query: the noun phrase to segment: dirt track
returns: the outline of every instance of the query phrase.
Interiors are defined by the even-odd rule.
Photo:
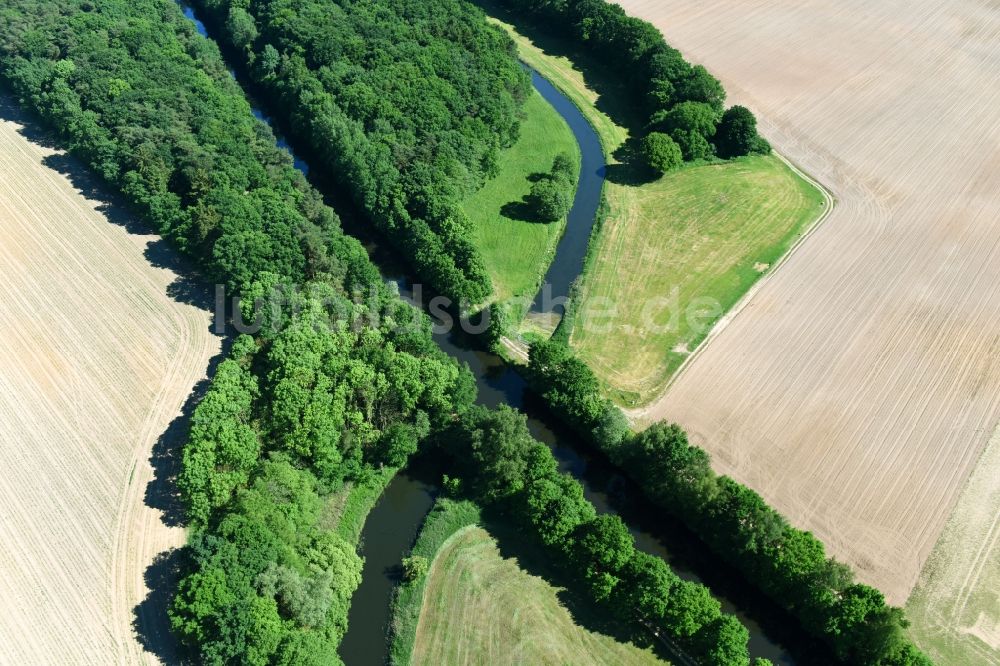
[[[73,169],[73,162],[24,137],[7,101],[0,99],[0,466],[0,600],[0,664],[133,663],[156,661],[141,645],[132,629],[134,608],[146,595],[143,573],[156,554],[183,542],[183,528],[165,526],[160,511],[146,505],[147,484],[153,476],[149,454],[219,349],[219,339],[209,333],[209,312],[174,300],[166,292],[177,276],[168,268],[156,267],[143,255],[149,247],[155,264],[168,256],[157,237],[127,230],[127,217],[98,210],[100,203],[86,199],[68,177],[42,164],[46,158]]]
[[[678,420],[713,454],[716,467],[755,488],[799,526],[815,531],[834,555],[856,566],[862,580],[878,585],[895,604],[904,602],[1000,414],[1000,76],[1000,7],[994,2],[922,0],[755,2],[621,0],[627,11],[658,24],[670,43],[723,79],[733,102],[748,105],[760,115],[763,132],[779,150],[829,188],[839,202],[828,220],[771,276],[746,306],[642,416]]]

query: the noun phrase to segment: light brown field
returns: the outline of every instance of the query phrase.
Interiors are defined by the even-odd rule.
[[[145,505],[144,496],[153,471],[149,461],[152,445],[172,421],[219,347],[219,339],[209,333],[210,313],[167,297],[166,289],[176,277],[172,271],[152,266],[143,253],[158,237],[132,233],[109,219],[64,176],[41,162],[55,152],[25,139],[6,102],[0,100],[0,301],[0,587],[0,664],[109,664],[152,662],[132,631],[133,609],[146,596],[143,574],[156,554],[184,542],[183,528],[164,526],[160,512]]]
[[[713,455],[716,468],[755,488],[797,525],[814,531],[837,557],[854,565],[863,581],[877,585],[897,605],[906,600],[1000,414],[1000,4],[974,0],[786,1],[620,0],[628,12],[656,23],[673,45],[723,79],[733,101],[758,112],[764,132],[776,148],[828,187],[838,200],[834,212],[763,284],[751,302],[690,361],[661,399],[638,417],[679,420]]]

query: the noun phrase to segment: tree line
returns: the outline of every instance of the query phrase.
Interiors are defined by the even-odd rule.
[[[450,426],[455,413],[466,410],[476,394],[470,375],[433,345],[427,325],[399,326],[409,305],[388,297],[384,304],[399,311],[371,324],[369,306],[350,300],[340,287],[326,282],[308,283],[304,290],[280,289],[279,276],[264,273],[251,290],[294,294],[297,303],[283,303],[281,319],[256,337],[240,336],[193,414],[177,483],[192,526],[190,571],[182,578],[169,612],[173,629],[204,663],[295,664],[340,663],[335,651],[346,629],[351,596],[360,582],[361,561],[351,543],[324,523],[324,509],[331,493],[343,489],[345,481],[363,485],[377,468],[402,466],[425,438]]]
[[[534,17],[541,29],[571,40],[623,81],[640,115],[647,120],[641,152],[648,165],[660,173],[675,168],[682,162],[717,156],[727,159],[753,153],[768,154],[772,148],[757,132],[755,117],[746,107],[736,106],[724,111],[726,93],[721,83],[701,65],[692,65],[684,59],[681,53],[667,44],[659,30],[647,21],[630,16],[618,5],[602,0],[499,0],[500,4],[518,14]]]
[[[519,129],[519,110],[530,89],[530,79],[518,64],[511,39],[485,22],[480,11],[462,0],[355,2],[351,0],[258,0],[248,3],[223,0],[194,0],[243,60],[253,81],[269,94],[273,107],[331,175],[433,289],[454,299],[477,303],[487,299],[493,287],[480,254],[471,237],[471,224],[460,203],[497,172],[500,152],[515,142]]]
[[[637,624],[666,636],[701,663],[723,666],[747,666],[749,631],[735,616],[721,612],[721,605],[704,585],[680,579],[662,559],[637,550],[631,532],[618,516],[596,513],[595,507],[584,497],[582,485],[571,475],[559,471],[552,451],[529,434],[525,415],[504,405],[494,411],[476,405],[434,440],[458,476],[445,484],[447,488],[503,513],[504,517],[552,554],[552,562],[576,581],[583,596],[631,626]]]
[[[879,590],[854,582],[850,568],[826,556],[823,544],[809,532],[797,529],[752,490],[726,476],[715,475],[707,452],[690,444],[684,431],[677,424],[657,423],[637,435],[632,433],[621,411],[601,395],[599,381],[589,367],[560,342],[537,342],[531,346],[527,374],[529,383],[553,411],[630,475],[654,504],[680,518],[718,555],[799,621],[804,630],[824,640],[843,663],[885,666],[926,665],[931,663],[906,637],[907,621],[901,609],[887,605]]]

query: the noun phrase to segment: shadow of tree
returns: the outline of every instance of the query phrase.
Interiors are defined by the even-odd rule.
[[[125,202],[111,194],[110,187],[76,158],[64,152],[58,152],[45,157],[42,161],[45,166],[67,177],[80,194],[98,203],[97,208],[110,223],[123,227],[127,233],[150,238],[143,254],[152,266],[171,270],[177,276],[164,290],[173,301],[210,311],[214,305],[214,292],[211,286],[201,279],[193,264],[162,239],[141,216],[130,210]],[[161,552],[143,574],[150,593],[133,610],[133,626],[140,644],[166,663],[182,663],[181,652],[170,630],[166,612],[175,590],[180,571],[186,564],[186,548]],[[191,415],[210,383],[205,379],[195,385],[177,417],[172,420],[153,445],[149,460],[155,474],[145,489],[144,504],[159,511],[166,526],[184,526],[185,516],[175,482],[180,466],[180,453]],[[20,124],[19,134],[33,143],[55,150],[63,150],[60,140],[29,113],[21,109],[9,95],[0,89],[0,119]],[[231,339],[224,339],[221,352],[209,360],[205,373],[210,378],[230,347]]]
[[[647,120],[639,111],[642,107],[631,88],[620,74],[593,53],[581,48],[577,42],[553,34],[553,26],[538,23],[528,13],[514,12],[502,6],[495,0],[472,0],[490,15],[513,25],[547,55],[569,58],[582,74],[587,87],[598,95],[594,106],[634,135],[639,135]]]
[[[192,262],[181,255],[164,239],[153,236],[157,233],[139,214],[129,209],[128,205],[108,193],[108,186],[71,155],[59,153],[45,157],[42,164],[66,176],[78,191],[90,200],[100,202],[97,208],[111,223],[121,226],[130,234],[151,237],[144,252],[144,256],[152,266],[170,270],[176,274],[174,281],[167,287],[166,294],[177,302],[209,310],[214,307],[214,291],[198,272]],[[37,130],[30,133],[35,136]]]
[[[658,180],[662,175],[657,173],[646,164],[641,155],[640,148],[640,139],[630,136],[623,144],[616,149],[613,155],[617,163],[607,165],[605,175],[606,179],[617,184],[632,186],[638,186]]]
[[[557,594],[559,600],[570,614],[575,624],[593,632],[608,636],[620,642],[629,642],[640,647],[651,647],[662,659],[671,659],[663,645],[653,639],[646,630],[616,620],[606,608],[599,608],[579,591],[582,587],[580,581],[570,578],[562,568],[555,566],[553,558],[539,546],[524,538],[523,532],[518,530],[495,511],[487,509],[483,515],[483,526],[495,539],[502,557],[515,560],[520,568],[530,574],[541,578],[560,589]]]
[[[534,204],[526,196],[519,201],[511,202],[503,205],[500,210],[501,214],[508,219],[520,221],[541,223],[542,221],[538,219]]]
[[[166,664],[186,663],[183,647],[177,643],[171,631],[167,611],[182,573],[191,566],[189,550],[185,547],[171,549],[159,554],[144,572],[144,580],[151,593],[133,609],[132,627],[143,648]]]

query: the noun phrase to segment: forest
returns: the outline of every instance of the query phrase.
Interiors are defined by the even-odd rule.
[[[388,239],[432,288],[456,301],[483,302],[493,289],[482,259],[470,238],[470,224],[459,203],[476,190],[496,172],[499,153],[517,140],[520,108],[530,89],[529,79],[516,60],[513,43],[502,32],[486,24],[480,11],[462,0],[436,0],[418,3],[396,0],[374,4],[347,1],[275,0],[243,4],[209,0],[194,2],[218,26],[232,48],[244,57],[252,80],[274,100],[275,111],[339,185],[346,189],[377,230]]]

